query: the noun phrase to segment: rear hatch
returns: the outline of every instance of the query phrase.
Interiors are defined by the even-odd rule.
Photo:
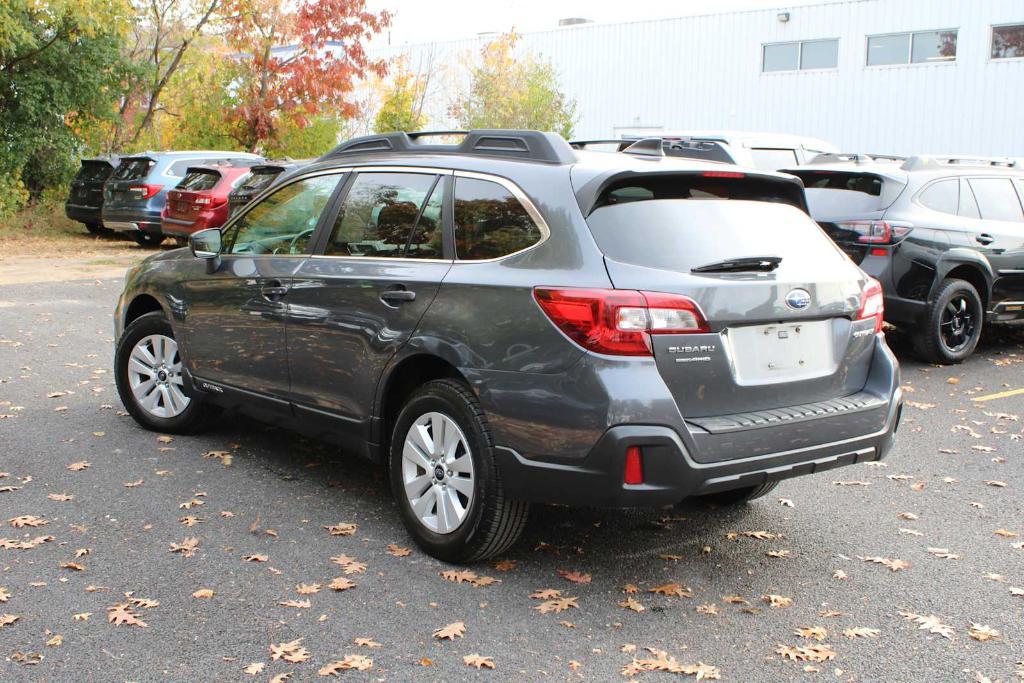
[[[144,205],[147,199],[160,191],[160,187],[145,182],[155,162],[152,158],[144,156],[122,158],[121,162],[105,185],[105,204],[108,209],[113,208],[120,209]]]
[[[697,427],[715,422],[701,419],[780,409],[787,420],[785,409],[855,395],[863,389],[870,369],[877,319],[860,317],[867,277],[847,259],[803,211],[795,206],[787,188],[773,202],[735,198],[750,194],[743,186],[755,181],[737,175],[729,184],[719,179],[679,180],[675,191],[658,190],[653,199],[640,176],[632,178],[629,187],[612,188],[609,202],[600,202],[586,220],[605,257],[608,273],[615,288],[678,295],[677,301],[693,300],[707,324],[686,333],[651,333],[654,359],[683,416]],[[769,199],[764,188],[754,194]]]
[[[70,188],[68,203],[91,208],[98,208],[102,205],[104,184],[111,175],[114,169],[110,162],[103,160],[82,160],[80,169],[71,183]]]
[[[886,209],[890,207],[906,186],[906,176],[895,168],[886,172],[862,170],[839,170],[808,167],[784,171],[800,178],[804,183],[808,206],[812,216],[826,232],[855,263],[860,264],[873,246],[881,246],[897,242],[906,234],[900,225],[891,225],[881,220]]]
[[[232,215],[239,209],[247,204],[258,194],[271,185],[276,178],[286,169],[281,166],[274,166],[266,165],[253,168],[251,172],[241,184],[229,194],[229,201],[230,211]]]
[[[189,168],[185,176],[174,189],[168,192],[166,208],[168,216],[179,220],[194,221],[201,211],[217,207],[224,204],[226,200],[223,196],[218,196],[213,192],[222,179],[221,173],[213,169]]]

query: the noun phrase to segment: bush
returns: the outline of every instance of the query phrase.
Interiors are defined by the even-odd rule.
[[[20,178],[14,174],[0,174],[0,219],[10,218],[26,205],[29,197],[29,193]]]

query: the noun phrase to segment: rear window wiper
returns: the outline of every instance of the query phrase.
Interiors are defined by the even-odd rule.
[[[752,271],[770,272],[776,269],[782,261],[782,257],[772,256],[745,257],[721,260],[692,268],[690,272],[697,273],[742,272]]]

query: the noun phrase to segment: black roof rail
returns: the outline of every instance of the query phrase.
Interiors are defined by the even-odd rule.
[[[568,143],[560,136],[554,133],[528,130],[482,129],[467,131],[445,131],[395,132],[354,138],[340,144],[318,160],[324,161],[348,155],[385,153],[390,154],[412,153],[492,156],[547,163],[564,164],[576,162],[576,157]],[[428,144],[421,141],[424,137],[464,136],[459,144]]]

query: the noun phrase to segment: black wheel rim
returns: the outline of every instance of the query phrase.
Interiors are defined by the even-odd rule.
[[[940,324],[940,336],[945,347],[952,353],[957,353],[968,347],[975,337],[978,317],[974,303],[965,294],[958,294],[953,296],[943,309]]]

